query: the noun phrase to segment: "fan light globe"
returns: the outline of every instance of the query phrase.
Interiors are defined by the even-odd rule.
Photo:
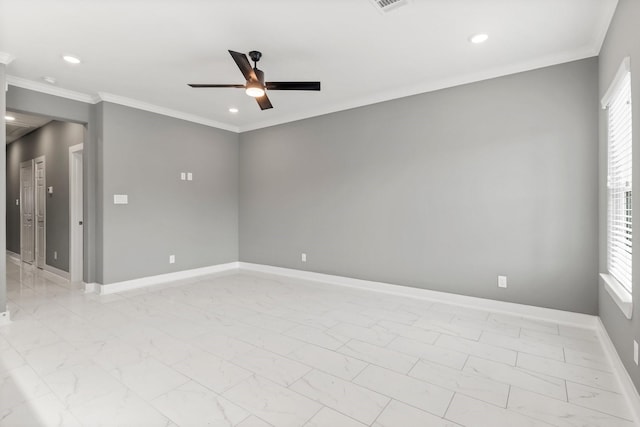
[[[248,82],[246,86],[246,94],[252,97],[256,98],[264,96],[265,92],[265,91],[262,85],[258,82]]]

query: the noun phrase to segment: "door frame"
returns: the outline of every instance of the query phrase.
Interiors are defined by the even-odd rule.
[[[80,230],[75,226],[78,222],[83,221],[84,216],[83,207],[83,168],[84,144],[82,143],[69,147],[69,266],[70,280],[73,282],[82,282],[84,273],[83,270],[84,236],[84,225]]]

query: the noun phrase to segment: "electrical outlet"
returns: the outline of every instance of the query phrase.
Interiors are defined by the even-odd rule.
[[[174,264],[175,262],[175,255],[170,255],[169,258],[169,262],[170,264]]]
[[[20,202],[19,199],[16,199],[16,205],[18,206]]]
[[[507,288],[507,276],[498,276],[498,287],[501,288]]]
[[[54,251],[54,259],[57,260],[57,251]]]
[[[188,172],[187,175],[187,179],[188,181],[192,181],[193,179],[193,174],[190,172]]]
[[[307,261],[307,257],[306,253],[302,253],[301,256],[301,260],[302,262],[306,262]]]
[[[635,339],[634,342],[634,361],[637,366],[638,364],[638,354],[639,350],[638,347],[638,343]]]

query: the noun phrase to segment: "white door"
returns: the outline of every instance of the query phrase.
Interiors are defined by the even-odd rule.
[[[35,163],[35,259],[37,268],[44,268],[46,257],[46,189],[45,160],[44,156],[34,159]]]
[[[83,174],[83,144],[79,144],[69,148],[70,186],[70,279],[74,282],[78,282],[83,280],[83,182],[82,178]]]
[[[33,159],[25,162],[21,163],[20,170],[20,190],[21,232],[21,258],[23,262],[33,263],[34,259],[34,245],[35,241],[34,228],[34,164]]]

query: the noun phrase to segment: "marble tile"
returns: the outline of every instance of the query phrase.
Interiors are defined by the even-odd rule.
[[[547,345],[539,343],[533,343],[515,338],[484,331],[479,341],[482,343],[491,345],[503,348],[549,358],[560,361],[564,361],[564,353],[561,347]]]
[[[552,377],[542,373],[527,370],[516,367],[471,356],[464,367],[464,371],[479,376],[542,394],[561,400],[566,400],[566,385],[563,379]]]
[[[55,371],[43,377],[43,379],[65,406],[87,402],[110,392],[123,389],[123,385],[97,365],[91,362],[71,366],[65,369]]]
[[[170,427],[171,421],[163,415],[149,403],[139,397],[132,391],[128,389],[119,389],[84,403],[71,405],[70,409],[74,416],[85,426],[98,427],[124,426],[133,427],[143,426],[148,427]]]
[[[335,352],[324,348],[312,345],[308,345],[292,352],[287,356],[290,358],[329,374],[333,375],[346,380],[351,380],[367,366],[367,363],[339,352]]]
[[[32,368],[27,365],[22,366],[0,373],[0,413],[8,413],[7,410],[25,402],[51,393],[51,389],[45,384]]]
[[[399,374],[393,371],[372,365],[371,365],[355,378],[353,382],[369,389],[380,393],[410,405],[424,410],[438,416],[443,416],[451,399],[453,392],[443,388],[405,375]]]
[[[285,355],[307,344],[304,342],[287,336],[251,326],[237,325],[217,328],[216,331],[222,334],[232,337],[250,344],[281,355]]]
[[[423,317],[416,321],[413,326],[437,333],[464,338],[472,340],[478,340],[482,334],[482,330],[479,328],[473,328],[466,326],[453,324],[453,323],[435,320]]]
[[[509,409],[530,417],[561,427],[632,427],[636,423],[579,406],[546,397],[541,395],[516,388],[511,389],[508,407]]]
[[[292,385],[290,389],[348,416],[368,425],[372,423],[382,411],[389,401],[388,397],[330,375],[314,370]]]
[[[628,404],[626,397],[622,394],[610,392],[579,384],[567,382],[568,401],[573,404],[591,409],[631,421],[635,418]]]
[[[328,334],[325,330],[305,325],[299,325],[287,331],[286,335],[308,343],[312,344],[332,350],[335,350],[341,346],[351,338],[339,336],[341,335],[337,333]]]
[[[7,346],[7,347],[0,349],[0,374],[7,371],[17,368],[24,365],[26,363],[23,357],[15,350]]]
[[[39,375],[43,376],[56,371],[80,364],[89,362],[88,358],[78,349],[66,342],[58,342],[53,344],[25,351],[23,356],[27,362]]]
[[[589,353],[601,355],[605,355],[603,349],[599,342],[595,341],[558,335],[548,334],[543,332],[531,331],[526,329],[522,329],[520,339],[523,340],[534,343],[539,343],[557,346]]]
[[[604,355],[593,354],[565,348],[564,351],[565,357],[565,361],[570,364],[576,365],[608,372],[614,372],[606,356]]]
[[[192,341],[193,345],[203,350],[218,356],[226,360],[232,360],[246,352],[257,348],[255,346],[226,335],[216,332],[212,332],[201,335]]]
[[[324,407],[308,422],[303,426],[306,427],[366,427],[366,425],[331,409],[326,407]]]
[[[240,367],[210,353],[200,351],[193,354],[171,366],[175,370],[217,393],[221,393],[226,390],[252,375],[249,370]]]
[[[467,371],[463,372],[455,369],[445,367],[431,362],[423,361],[419,361],[408,375],[455,392],[463,394],[493,404],[497,406],[506,407],[509,390],[509,385],[489,379],[483,376],[475,375]]]
[[[423,359],[458,369],[462,369],[468,357],[467,354],[428,344],[404,338],[405,337],[398,337],[387,346],[387,348]]]
[[[125,385],[130,388],[142,397],[148,400],[152,399],[177,387],[189,381],[189,378],[181,374],[174,369],[152,358],[146,358],[140,362],[121,366],[111,371],[112,375]]]
[[[223,396],[276,427],[285,427],[302,426],[323,407],[317,402],[268,380],[257,376],[253,376],[223,393]]]
[[[395,400],[392,400],[387,406],[382,413],[372,425],[372,427],[418,427],[422,426],[429,427],[460,427],[460,425],[416,408]]]
[[[481,329],[482,331],[514,338],[518,338],[520,334],[520,328],[519,326],[487,320],[473,320],[455,317],[451,320],[451,324],[469,328],[472,329]]]
[[[273,427],[272,425],[266,422],[255,416],[252,415],[247,418],[238,424],[237,427]]]
[[[323,315],[323,317],[331,319],[340,322],[367,328],[372,326],[376,323],[375,319],[355,313],[346,311],[338,310],[332,310]]]
[[[618,384],[617,380],[613,374],[589,368],[574,365],[522,353],[519,354],[517,366],[532,371],[541,373],[585,385],[616,392],[618,391]]]
[[[80,423],[51,392],[49,394],[29,400],[11,408],[3,408],[4,405],[0,404],[0,427],[81,427]]]
[[[384,319],[384,320],[407,325],[411,325],[421,317],[418,314],[408,311],[400,309],[390,310],[382,308],[369,308],[371,309],[364,310],[361,314],[365,316],[370,317],[373,319]]]
[[[478,342],[462,338],[444,335],[441,335],[436,342],[435,346],[441,347],[467,354],[506,364],[515,365],[516,361],[516,351],[506,349],[492,345]]]
[[[393,334],[414,340],[430,344],[433,344],[440,335],[438,332],[430,331],[419,327],[411,326],[387,320],[382,320],[377,323],[378,327],[382,328],[389,333]]]
[[[559,332],[558,324],[546,321],[529,319],[516,316],[499,313],[491,313],[488,319],[489,322],[514,326],[527,329],[533,331],[544,332],[550,334],[558,334]]]
[[[563,325],[559,325],[559,335],[566,337],[575,338],[592,341],[599,341],[598,335],[596,331],[592,329],[581,328],[572,326]]]
[[[230,427],[235,426],[248,417],[249,413],[244,409],[206,388],[192,381],[190,381],[160,395],[152,400],[153,405],[163,414],[181,427],[197,427],[205,425],[210,426]]]
[[[256,348],[244,353],[233,359],[233,363],[254,373],[260,375],[285,387],[292,384],[311,370],[312,368],[306,365],[259,348]]]
[[[124,365],[140,362],[148,356],[148,353],[121,340],[117,339],[103,341],[91,343],[92,344],[79,348],[83,355],[104,369],[108,371]]]
[[[451,313],[458,317],[463,318],[474,320],[487,320],[489,316],[489,311],[481,310],[464,306],[442,303],[432,303],[431,310],[440,312]]]
[[[402,353],[397,351],[356,340],[352,340],[337,350],[340,353],[389,369],[405,374],[414,366],[419,357]]]
[[[346,323],[341,323],[327,330],[327,333],[334,334],[380,346],[384,346],[390,343],[397,335],[389,333],[382,328],[376,327],[375,325],[370,327],[363,327]]]
[[[555,424],[549,424],[543,421],[528,417],[519,413],[492,405],[460,394],[456,394],[453,399],[446,413],[445,418],[458,423],[463,426],[476,427],[551,427]]]

